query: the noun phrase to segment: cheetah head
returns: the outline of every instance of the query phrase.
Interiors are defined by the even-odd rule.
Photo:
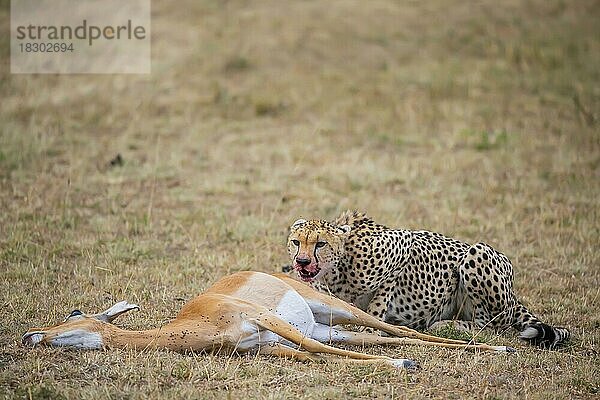
[[[345,243],[346,238],[351,229],[349,225],[337,226],[323,220],[313,220],[307,221],[303,219],[299,219],[291,225],[287,244],[293,267],[303,281],[308,282],[320,279],[324,274],[337,266],[338,262],[344,253]]]

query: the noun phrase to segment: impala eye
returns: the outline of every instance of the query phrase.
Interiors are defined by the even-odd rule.
[[[299,241],[294,239],[295,240],[290,241],[296,246],[299,246],[300,244],[300,242]]]
[[[318,241],[316,244],[316,248],[320,248],[326,245],[328,243],[324,241]]]

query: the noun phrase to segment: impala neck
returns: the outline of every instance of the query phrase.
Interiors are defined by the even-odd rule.
[[[209,350],[222,344],[222,337],[213,325],[195,323],[183,324],[172,323],[159,328],[140,331],[135,331],[125,330],[117,328],[108,334],[103,336],[105,346],[119,348],[131,348],[139,350],[150,349],[166,349],[179,352],[186,351],[196,351]]]

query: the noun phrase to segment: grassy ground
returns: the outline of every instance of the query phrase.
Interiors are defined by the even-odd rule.
[[[0,92],[0,397],[43,398],[349,398],[584,398],[597,396],[600,389],[600,136],[598,126],[600,103],[600,5],[597,1],[417,2],[300,1],[214,1],[153,3],[153,60],[151,76],[10,76],[8,58],[1,59]],[[265,358],[235,358],[121,351],[81,352],[22,348],[18,338],[28,327],[53,323],[74,308],[96,312],[123,298],[142,305],[142,311],[123,318],[122,325],[134,328],[153,326],[172,317],[183,303],[222,275],[239,270],[275,271],[288,261],[284,244],[288,225],[299,217],[332,217],[345,208],[358,208],[390,226],[434,230],[468,241],[486,240],[514,261],[516,293],[546,322],[571,327],[575,338],[568,348],[553,353],[520,345],[512,332],[488,340],[520,347],[517,355],[493,355],[413,348],[367,350],[417,359],[424,368],[410,373],[382,368],[299,363]],[[8,6],[5,1],[0,16],[0,49],[8,54]],[[109,165],[118,153],[124,165]]]

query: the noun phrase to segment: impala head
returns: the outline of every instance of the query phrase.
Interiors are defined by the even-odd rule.
[[[303,219],[299,219],[291,225],[288,240],[288,249],[294,268],[302,280],[308,282],[319,279],[326,273],[337,266],[337,264],[344,252],[346,238],[351,229],[349,225],[337,226],[323,220],[313,220],[307,221]]]
[[[53,326],[42,328],[33,328],[29,330],[23,335],[22,340],[23,344],[32,346],[39,345],[45,345],[57,347],[73,347],[83,349],[98,349],[103,347],[102,333],[106,331],[114,319],[126,312],[135,309],[140,309],[137,305],[122,301],[114,305],[100,314],[90,315],[85,314],[78,310],[74,310],[60,323]]]

